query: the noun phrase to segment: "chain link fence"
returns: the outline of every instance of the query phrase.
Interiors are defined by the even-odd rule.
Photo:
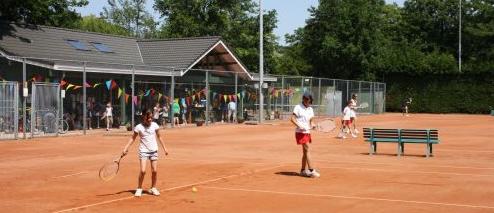
[[[358,95],[358,103],[368,103],[369,107],[358,110],[362,114],[376,114],[384,112],[385,84],[377,82],[357,81],[299,76],[275,75],[266,75],[263,84],[259,85],[259,77],[242,71],[212,70],[205,67],[181,68],[67,60],[32,58],[0,58],[0,77],[14,82],[25,82],[23,88],[13,89],[14,93],[4,93],[12,89],[4,89],[1,99],[18,103],[19,108],[31,115],[24,120],[12,113],[10,108],[1,113],[10,115],[2,120],[4,127],[18,125],[14,122],[26,123],[26,130],[33,135],[57,135],[60,123],[66,123],[70,131],[85,131],[90,129],[107,128],[107,120],[105,116],[107,105],[111,105],[113,112],[113,122],[108,124],[110,128],[117,128],[124,126],[131,130],[141,119],[140,115],[143,110],[151,110],[156,122],[167,127],[208,125],[251,121],[260,122],[260,107],[264,109],[262,120],[288,119],[291,115],[294,106],[301,103],[303,92],[310,92],[314,97],[313,106],[316,116],[340,117],[342,110],[353,94]],[[263,106],[260,106],[260,90],[263,94]],[[28,92],[21,98],[18,92],[24,90]],[[12,131],[17,134],[14,127],[9,127],[7,131]]]

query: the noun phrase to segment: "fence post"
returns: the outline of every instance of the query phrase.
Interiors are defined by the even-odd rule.
[[[135,67],[136,66],[132,65],[131,87],[131,121],[132,128],[134,128],[135,124],[135,107],[134,103],[135,89]]]
[[[171,105],[171,110],[170,110],[172,113],[171,120],[172,118],[171,126],[174,127],[175,127],[174,119],[175,121],[174,116],[175,112],[173,111],[174,97],[175,81],[175,79],[173,75],[171,77],[171,83],[170,88],[171,86],[170,93],[171,103],[170,107]]]
[[[86,135],[87,123],[87,107],[86,86],[86,61],[84,61],[83,64],[83,83],[82,81],[83,89],[83,134]]]
[[[235,92],[234,94],[236,102],[235,104],[236,108],[235,113],[236,113],[235,118],[237,119],[237,123],[238,123],[238,119],[239,115],[238,117],[239,100],[239,96],[237,96],[238,92],[238,74],[239,73],[235,72]],[[209,101],[208,104],[209,106]]]
[[[387,112],[386,111],[386,83],[383,83],[384,88],[383,97],[384,101],[383,106],[383,113]]]
[[[205,122],[207,126],[208,125],[210,117],[209,114],[210,109],[209,108],[210,103],[209,90],[209,73],[208,71],[204,72],[206,73],[205,79],[206,83],[206,107],[205,105],[206,113],[206,117],[205,115],[206,120]],[[235,88],[236,90],[236,87]]]
[[[281,99],[281,113],[285,112],[284,111],[284,97],[285,93],[284,84],[285,79],[283,74],[281,77],[282,77],[281,84],[282,82]]]
[[[318,98],[319,102],[318,111],[318,116],[322,115],[321,114],[322,99],[321,98],[321,78],[317,78],[319,79],[318,92]]]
[[[26,124],[26,110],[27,94],[25,94],[26,90],[27,92],[28,90],[26,79],[26,58],[23,58],[23,73],[22,71],[23,79],[22,87],[23,89],[23,95],[22,93],[23,99],[23,110],[22,108],[23,114],[23,139],[25,139],[27,138],[27,134],[26,129],[27,131]]]

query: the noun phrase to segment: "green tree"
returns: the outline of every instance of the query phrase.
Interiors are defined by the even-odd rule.
[[[154,7],[165,18],[165,22],[162,26],[161,31],[161,37],[171,38],[186,37],[209,36],[221,36],[233,49],[249,70],[254,71],[258,70],[259,22],[258,9],[258,5],[254,2],[250,0],[156,0]],[[264,45],[265,63],[266,71],[271,72],[275,72],[277,59],[274,56],[277,46],[276,37],[272,31],[276,28],[277,18],[276,10],[266,11],[263,16],[264,26]]]
[[[375,55],[376,47],[379,43],[379,39],[383,37],[381,31],[381,15],[383,12],[384,0],[321,0],[318,7],[310,9],[311,16],[307,21],[302,35],[299,42],[302,46],[303,57],[313,66],[312,74],[316,76],[327,77],[350,79],[365,79],[369,78],[367,71],[369,70],[371,56]]]
[[[156,28],[157,24],[154,20],[152,16],[145,8],[146,0],[108,0],[109,8],[105,7],[104,6],[103,11],[100,16],[108,20],[112,23],[120,26],[126,29],[130,32],[136,37],[147,38],[154,36],[156,32]]]
[[[84,17],[74,26],[74,28],[86,31],[93,32],[108,34],[125,36],[129,36],[132,34],[128,30],[118,25],[110,23],[101,18],[99,18],[93,15],[88,16]]]
[[[88,0],[3,0],[0,6],[0,19],[17,22],[22,22],[30,24],[46,25],[60,27],[73,27],[75,22],[81,19],[80,15],[75,11],[74,7],[82,7],[88,5]]]

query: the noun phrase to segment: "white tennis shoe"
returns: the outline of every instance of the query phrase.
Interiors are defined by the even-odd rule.
[[[355,134],[359,134],[359,133],[358,129],[355,129],[354,132]]]
[[[309,170],[310,174],[310,177],[316,178],[320,177],[320,174],[315,170],[317,169],[311,169],[313,170]]]
[[[160,194],[159,190],[153,187],[153,189],[152,187],[149,191],[150,194],[157,196],[161,195]]]
[[[136,189],[134,196],[137,197],[141,197],[142,195],[142,189],[138,188],[139,189]]]

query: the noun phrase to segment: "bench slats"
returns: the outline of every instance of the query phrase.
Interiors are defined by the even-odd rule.
[[[432,154],[432,144],[439,144],[439,133],[437,129],[387,129],[367,128],[363,128],[363,134],[366,142],[369,142],[370,146],[370,154],[376,153],[377,147],[377,142],[381,142],[398,143],[398,157],[404,152],[404,143],[418,143],[427,144],[426,155],[427,157]]]

